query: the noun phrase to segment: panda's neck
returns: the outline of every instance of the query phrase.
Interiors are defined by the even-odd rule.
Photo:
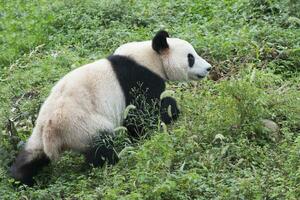
[[[162,61],[159,56],[152,48],[151,41],[147,41],[143,42],[138,42],[128,43],[119,47],[115,52],[114,54],[119,55],[127,56],[131,58],[139,64],[145,67],[162,78],[162,79],[167,80],[168,78],[164,69]]]

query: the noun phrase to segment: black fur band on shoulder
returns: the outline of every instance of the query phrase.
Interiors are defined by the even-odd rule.
[[[159,99],[161,94],[165,89],[165,81],[159,76],[148,69],[144,66],[137,63],[132,59],[128,57],[124,56],[116,55],[112,55],[107,58],[110,62],[122,89],[123,90],[126,102],[126,106],[131,104],[135,98],[131,93],[132,89],[141,87],[141,91],[148,91],[147,96],[148,99]]]

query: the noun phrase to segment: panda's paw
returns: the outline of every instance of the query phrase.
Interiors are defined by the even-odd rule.
[[[94,166],[95,167],[101,167],[106,163],[109,165],[115,165],[119,160],[118,156],[114,150],[113,148],[107,147],[103,145],[95,147],[93,147],[88,150],[85,152],[85,156],[86,162]]]
[[[165,124],[169,124],[173,121],[177,120],[179,116],[180,112],[178,108],[177,103],[175,99],[171,97],[165,97],[162,99],[161,100],[160,115],[161,119]]]

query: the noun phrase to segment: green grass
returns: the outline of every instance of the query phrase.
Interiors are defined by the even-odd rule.
[[[0,3],[0,158],[0,199],[297,199],[300,195],[300,32],[300,2],[295,0],[274,0],[178,1],[132,1],[119,0],[113,1],[60,1],[56,0],[51,2],[42,0],[28,1],[7,0]],[[170,83],[167,88],[173,90],[183,113],[177,122],[165,130],[154,129],[151,138],[144,139],[135,144],[129,145],[121,152],[121,160],[116,166],[91,169],[85,165],[81,155],[68,152],[57,162],[46,168],[36,177],[37,185],[32,188],[23,186],[13,187],[13,181],[7,174],[8,166],[31,133],[40,106],[57,80],[71,70],[84,64],[109,55],[121,44],[131,41],[149,40],[161,28],[168,30],[172,37],[182,38],[191,42],[200,55],[212,63],[214,68],[210,78],[200,82],[180,83]],[[273,132],[265,128],[261,122],[262,118],[271,120],[280,126],[280,133]]]

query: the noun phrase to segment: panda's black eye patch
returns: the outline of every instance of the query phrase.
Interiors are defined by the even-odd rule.
[[[192,54],[188,54],[188,61],[189,67],[193,67],[195,60],[194,56]]]

